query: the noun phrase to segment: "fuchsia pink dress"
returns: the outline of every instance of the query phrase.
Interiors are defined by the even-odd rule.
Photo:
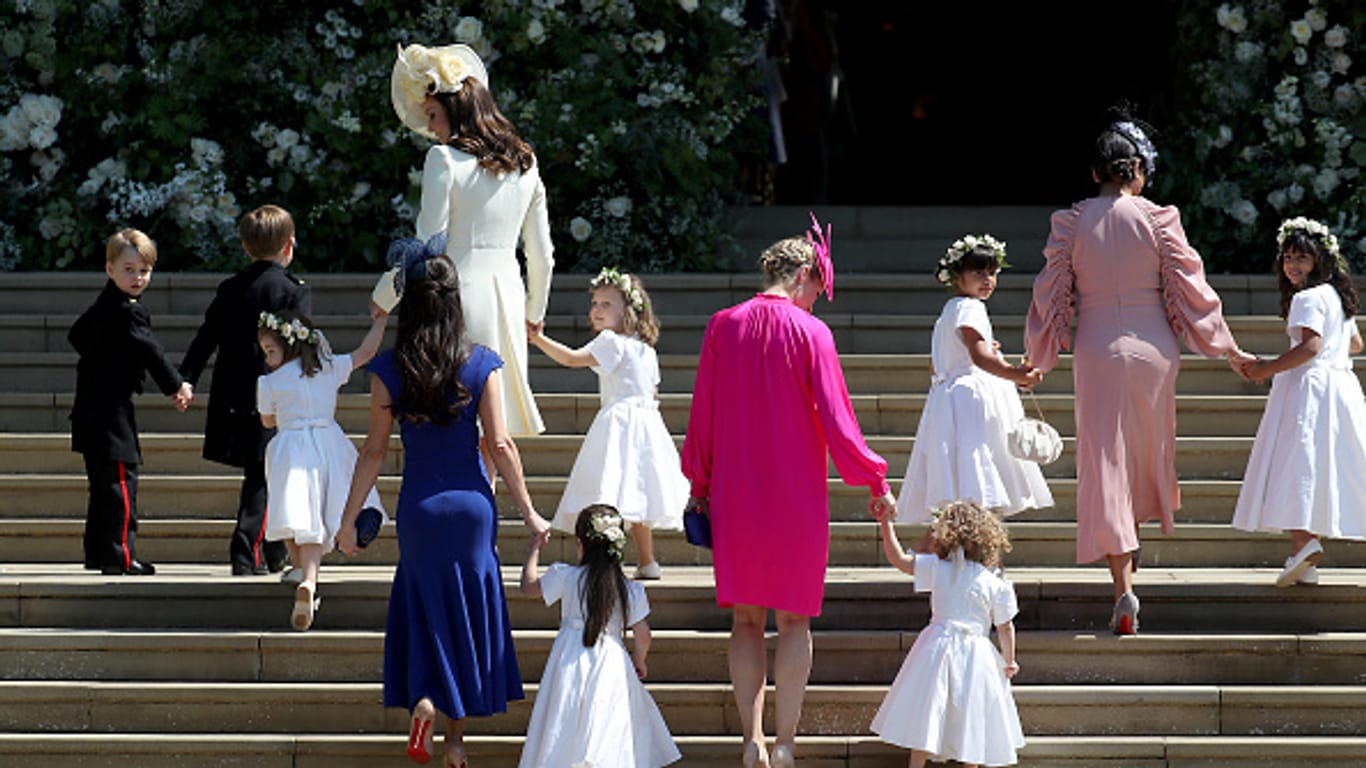
[[[717,600],[720,606],[756,605],[813,617],[821,613],[829,538],[827,450],[842,478],[851,485],[868,486],[875,495],[887,493],[887,463],[866,446],[854,414],[830,330],[822,321],[794,305],[788,297],[763,294],[713,315],[704,336],[682,462],[695,497],[709,499]]]
[[[1171,534],[1180,494],[1175,466],[1175,382],[1179,366],[1178,335],[1192,351],[1212,358],[1234,350],[1235,343],[1222,315],[1219,297],[1205,281],[1202,260],[1186,239],[1176,207],[1161,207],[1139,196],[1095,197],[1053,215],[1045,266],[1036,279],[1026,329],[1026,346],[1030,362],[1047,372],[1057,364],[1059,351],[1072,347],[1077,441],[1077,561],[1084,564],[1139,548],[1135,523],[1158,520],[1165,534]],[[1076,317],[1076,341],[1071,338],[1074,310]]]

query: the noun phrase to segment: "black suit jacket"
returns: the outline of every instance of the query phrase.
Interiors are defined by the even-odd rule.
[[[191,384],[196,383],[212,356],[217,353],[205,428],[204,459],[239,467],[263,461],[265,444],[274,432],[261,426],[256,404],[257,377],[266,371],[257,339],[258,318],[261,312],[291,309],[307,314],[312,311],[309,287],[278,264],[268,260],[259,260],[221,283],[181,364],[180,371]]]
[[[137,299],[124,293],[110,279],[93,304],[77,320],[68,334],[69,342],[79,355],[74,407],[71,413],[73,450],[108,460],[140,464],[140,449],[132,395],[142,392],[145,373],[149,373],[163,394],[172,395],[184,381],[152,333],[149,310]]]

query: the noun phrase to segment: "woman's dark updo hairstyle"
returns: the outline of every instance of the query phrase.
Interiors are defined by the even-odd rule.
[[[1144,159],[1137,146],[1131,138],[1113,128],[1114,123],[1130,122],[1139,127],[1151,141],[1154,137],[1154,130],[1146,123],[1129,115],[1129,106],[1124,104],[1107,109],[1105,125],[1093,144],[1090,163],[1092,170],[1101,183],[1109,182],[1130,183],[1136,178],[1138,167],[1142,167]]]
[[[1280,317],[1287,317],[1294,294],[1299,290],[1311,288],[1324,283],[1330,283],[1337,292],[1346,318],[1354,317],[1360,310],[1360,302],[1358,292],[1350,275],[1338,268],[1338,259],[1326,250],[1323,241],[1302,230],[1293,230],[1287,234],[1279,249],[1275,264],[1281,300]],[[1283,259],[1285,254],[1296,251],[1312,255],[1314,259],[1314,268],[1306,277],[1303,289],[1297,289],[1284,274]]]
[[[456,269],[448,256],[442,255],[426,260],[427,279],[407,281],[398,308],[399,319],[394,357],[403,387],[392,407],[396,419],[448,425],[458,418],[460,410],[471,401],[472,394],[459,380],[458,373],[470,356],[471,345],[466,334]]]
[[[603,537],[593,535],[592,522],[596,514],[605,512],[618,515],[613,507],[603,504],[592,504],[580,511],[575,524],[575,536],[583,548],[581,563],[584,568],[580,584],[580,593],[585,621],[582,638],[585,647],[593,647],[608,624],[613,611],[620,606],[624,627],[627,621],[628,594],[626,581],[618,560],[613,556],[608,541]]]
[[[488,89],[475,77],[466,78],[458,91],[437,93],[433,96],[444,108],[450,124],[452,135],[449,145],[478,159],[480,166],[494,173],[525,172],[534,164],[533,148],[519,136],[514,126],[498,109]]]

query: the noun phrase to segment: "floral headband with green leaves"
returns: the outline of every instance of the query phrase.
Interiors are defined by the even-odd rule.
[[[298,319],[287,321],[268,311],[264,311],[259,314],[258,327],[266,328],[279,334],[288,346],[292,346],[297,342],[305,343],[311,346],[318,346],[320,339],[319,332],[315,329],[308,328]]]
[[[966,254],[971,252],[978,247],[984,247],[990,250],[998,262],[1000,269],[1006,269],[1009,265],[1006,259],[1006,245],[988,234],[984,234],[979,236],[967,235],[953,243],[937,263],[935,274],[936,280],[945,286],[952,287],[953,283],[953,276],[952,267],[958,263]]]
[[[644,311],[646,304],[644,296],[640,290],[635,287],[629,273],[620,272],[617,267],[604,267],[590,282],[590,288],[595,290],[602,287],[614,287],[620,290],[632,310],[638,314]]]
[[[1344,273],[1348,272],[1347,265],[1340,252],[1340,247],[1337,239],[1325,224],[1316,220],[1305,217],[1296,217],[1282,221],[1277,234],[1277,242],[1278,250],[1283,249],[1287,238],[1292,234],[1298,232],[1309,238],[1318,240],[1322,244],[1325,251],[1335,260],[1338,270]]]
[[[609,554],[614,561],[620,563],[624,556],[624,550],[626,538],[624,531],[622,518],[616,510],[605,507],[594,512],[590,519],[587,535],[588,541],[604,543]]]

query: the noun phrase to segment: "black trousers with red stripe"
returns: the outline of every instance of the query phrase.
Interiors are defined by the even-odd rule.
[[[250,568],[266,566],[273,571],[281,570],[288,557],[287,547],[283,541],[266,541],[264,537],[267,520],[267,489],[264,462],[255,462],[243,468],[243,480],[240,493],[236,527],[230,545],[231,563]]]
[[[136,509],[138,465],[100,457],[90,454],[83,454],[88,482],[89,496],[84,537],[84,557],[86,567],[97,569],[116,564],[126,569],[136,559],[135,544],[137,529],[137,516]]]

